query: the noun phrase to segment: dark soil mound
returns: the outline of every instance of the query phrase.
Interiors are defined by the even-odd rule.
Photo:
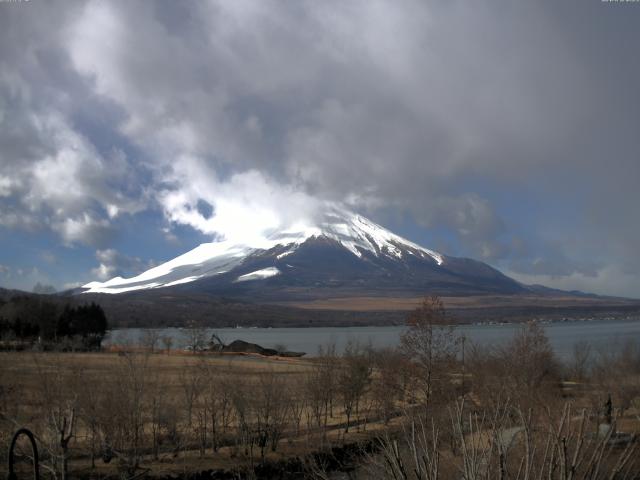
[[[274,349],[266,348],[259,345],[241,340],[236,340],[222,347],[222,352],[233,353],[251,353],[269,356],[275,356],[298,357],[305,355],[305,353],[299,352],[280,352]]]

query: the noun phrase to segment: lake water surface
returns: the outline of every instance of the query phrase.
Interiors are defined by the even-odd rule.
[[[305,352],[309,357],[317,354],[319,347],[334,343],[339,352],[343,350],[348,341],[356,341],[362,344],[370,344],[376,348],[397,346],[406,327],[396,326],[383,327],[248,328],[224,328],[208,330],[207,340],[211,333],[215,333],[226,343],[239,339],[266,347],[284,346],[291,351]],[[640,319],[632,320],[599,320],[549,323],[542,325],[557,355],[562,358],[571,357],[575,342],[587,341],[594,350],[615,348],[630,340],[640,342]],[[464,334],[468,341],[482,345],[498,345],[509,340],[520,326],[516,324],[502,324],[500,325],[466,325],[457,327],[459,333]],[[140,343],[143,336],[144,329],[117,329],[110,332],[103,342],[104,345]],[[187,342],[187,331],[176,328],[168,328],[160,331],[160,336],[170,336],[174,339],[173,348],[184,348]]]

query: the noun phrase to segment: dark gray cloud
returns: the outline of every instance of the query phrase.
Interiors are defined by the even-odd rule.
[[[0,224],[12,228],[50,228],[67,244],[83,243],[106,249],[117,217],[159,206],[170,222],[190,225],[208,234],[229,224],[242,210],[269,209],[288,219],[313,208],[317,199],[339,200],[374,216],[386,208],[409,214],[416,223],[433,230],[447,230],[456,240],[452,253],[485,259],[528,281],[545,280],[564,287],[566,282],[602,291],[621,288],[625,294],[640,294],[640,223],[638,216],[640,68],[636,51],[640,10],[635,5],[594,2],[295,2],[94,2],[85,3],[0,5],[0,159]],[[621,272],[626,286],[610,287],[614,272]],[[500,192],[527,199],[518,203]]]

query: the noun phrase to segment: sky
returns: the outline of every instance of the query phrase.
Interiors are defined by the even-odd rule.
[[[59,290],[119,275],[133,275],[204,243],[281,228],[320,209],[325,202],[339,202],[411,240],[445,254],[479,259],[526,283],[640,298],[640,54],[640,2],[574,1],[322,1],[58,1],[0,1],[0,287],[42,291]]]

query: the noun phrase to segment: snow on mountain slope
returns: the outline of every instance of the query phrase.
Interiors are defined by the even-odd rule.
[[[236,280],[238,282],[263,279],[275,276],[281,273],[279,269],[275,267],[270,267],[263,269],[239,276]]]
[[[315,222],[301,222],[281,231],[274,231],[250,244],[236,243],[225,241],[202,244],[194,249],[176,258],[131,278],[116,277],[105,282],[91,282],[83,286],[85,293],[120,293],[137,290],[165,287],[187,283],[206,277],[213,276],[228,272],[241,265],[246,258],[260,251],[266,251],[278,246],[285,247],[284,252],[277,255],[279,259],[296,251],[298,247],[311,238],[323,237],[336,241],[359,259],[365,251],[376,256],[385,256],[395,259],[401,259],[405,254],[433,260],[437,265],[443,265],[444,257],[436,252],[422,247],[395,234],[359,215],[334,206],[330,208]],[[274,266],[237,277],[236,281],[246,281],[271,277],[280,273]]]
[[[217,242],[213,243],[202,244],[194,249],[172,260],[146,271],[139,275],[131,278],[125,279],[121,277],[116,277],[105,282],[91,282],[83,286],[88,292],[99,293],[120,293],[148,288],[153,288],[176,285],[193,281],[206,276],[219,274],[228,271],[241,263],[254,249],[246,245],[231,244],[227,242]]]
[[[403,251],[412,254],[427,255],[434,259],[439,266],[443,263],[443,256],[436,252],[422,247],[393,233],[357,214],[343,215],[336,212],[331,212],[326,215],[326,220],[323,224],[322,234],[339,242],[358,257],[362,255],[360,249],[371,251],[374,255],[385,254],[402,259]]]

